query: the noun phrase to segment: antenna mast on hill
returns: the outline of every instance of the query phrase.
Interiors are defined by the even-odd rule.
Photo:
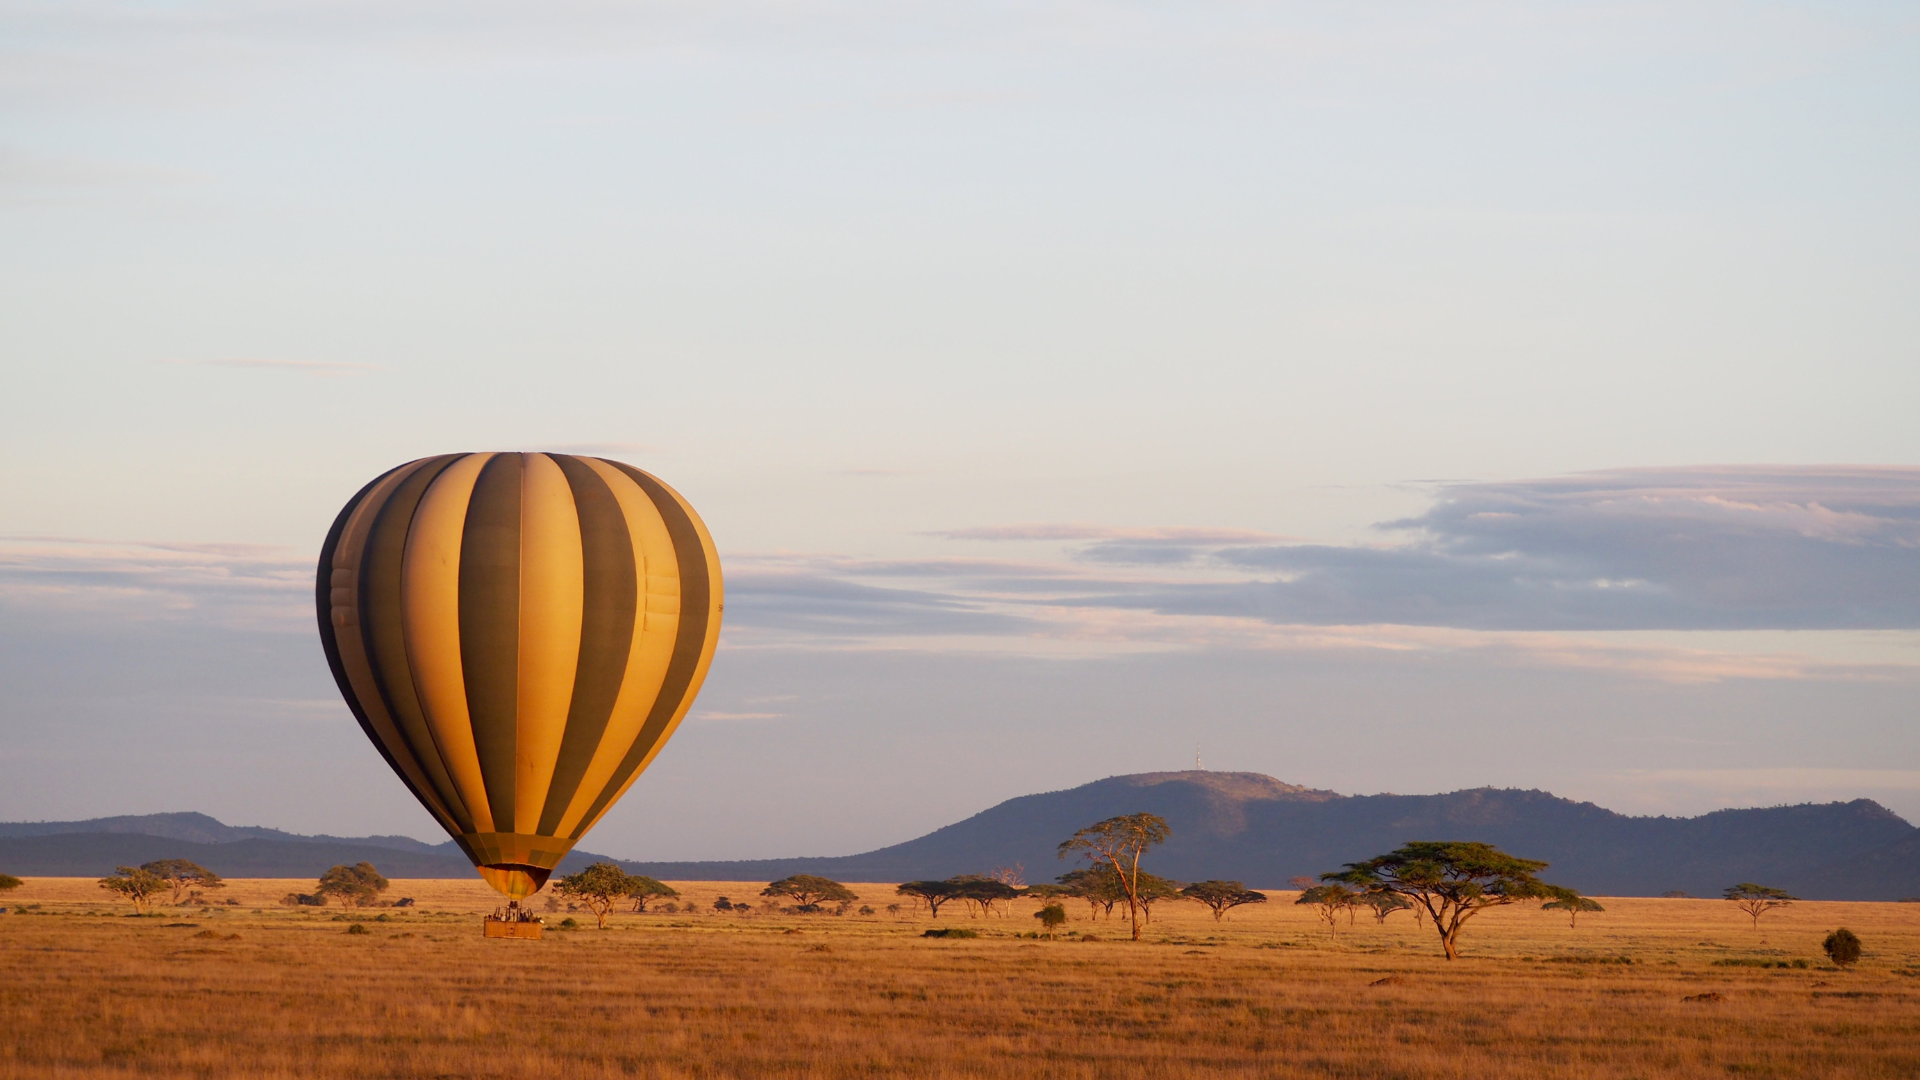
[[[1195,767],[1196,771],[1204,771],[1202,765],[1199,745],[1197,743],[1196,748],[1196,758]]]

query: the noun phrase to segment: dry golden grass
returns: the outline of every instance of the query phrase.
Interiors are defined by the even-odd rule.
[[[1032,901],[1012,915],[973,919],[950,905],[936,925],[979,929],[979,940],[922,939],[927,917],[616,915],[608,931],[550,932],[542,942],[484,941],[476,917],[496,902],[480,882],[396,881],[388,896],[415,896],[418,908],[361,913],[277,907],[278,897],[311,881],[237,881],[218,895],[240,907],[163,909],[131,919],[88,881],[37,878],[1,901],[17,912],[0,918],[0,1078],[105,1076],[466,1077],[1363,1077],[1367,1078],[1920,1077],[1920,905],[1803,903],[1766,916],[1758,933],[1725,901],[1624,899],[1570,931],[1563,916],[1526,906],[1487,913],[1469,926],[1465,959],[1449,965],[1404,912],[1378,927],[1365,915],[1334,942],[1289,893],[1216,923],[1195,904],[1163,906],[1142,944],[1127,943],[1121,921],[1088,922],[1085,905],[1073,905],[1069,929],[1104,940],[1031,941]],[[1817,943],[1840,924],[1862,936],[1868,955],[1854,971],[1826,970]],[[705,909],[718,894],[759,897],[740,883],[675,884]],[[890,885],[854,886],[877,909],[897,900]],[[1715,965],[1728,960],[1810,962],[1805,970]]]

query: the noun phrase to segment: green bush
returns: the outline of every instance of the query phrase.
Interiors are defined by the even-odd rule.
[[[972,929],[964,928],[942,928],[938,929],[929,929],[923,933],[923,937],[932,938],[970,939],[979,937],[978,932]]]
[[[349,935],[368,935],[370,932],[365,925],[355,923],[348,928],[346,932]]]
[[[1861,955],[1862,947],[1860,940],[1849,929],[1839,928],[1827,935],[1822,944],[1823,950],[1836,965],[1845,968],[1858,961]]]

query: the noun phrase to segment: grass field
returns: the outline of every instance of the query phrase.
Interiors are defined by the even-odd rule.
[[[876,916],[615,915],[608,930],[551,931],[542,942],[482,940],[477,917],[496,903],[480,882],[396,881],[386,896],[414,896],[418,906],[361,913],[278,907],[277,898],[312,881],[236,881],[216,895],[240,906],[170,908],[136,919],[86,880],[34,879],[5,898],[0,934],[0,1078],[281,1076],[288,1077],[1352,1077],[1357,1078],[1920,1077],[1920,904],[1799,903],[1765,917],[1758,932],[1725,901],[1621,899],[1569,930],[1564,916],[1522,906],[1488,913],[1469,924],[1462,961],[1445,963],[1432,936],[1402,912],[1380,927],[1364,915],[1335,939],[1286,893],[1215,923],[1197,904],[1162,906],[1139,945],[1126,941],[1123,921],[1089,921],[1085,904],[1070,905],[1072,939],[1032,940],[1034,901],[1019,902],[1013,915],[973,919],[951,904],[938,920],[885,914],[892,886],[854,885]],[[1842,924],[1864,939],[1868,955],[1851,971],[1827,968],[1818,942]],[[732,883],[675,884],[704,910],[718,894],[759,900],[756,887]],[[924,939],[934,925],[977,929],[978,939]]]

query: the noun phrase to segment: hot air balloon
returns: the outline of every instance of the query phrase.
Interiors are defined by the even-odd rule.
[[[371,481],[340,510],[319,559],[316,595],[321,638],[336,682],[364,731],[398,776],[512,906],[544,885],[560,861],[648,766],[686,714],[709,668],[722,618],[722,579],[717,553],[703,522],[680,495],[647,472],[605,459],[546,453],[470,453],[423,458],[400,466]]]

